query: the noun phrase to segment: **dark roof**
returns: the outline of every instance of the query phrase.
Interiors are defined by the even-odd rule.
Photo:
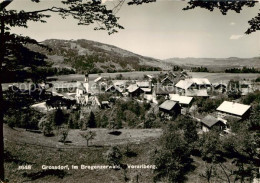
[[[202,123],[209,127],[215,126],[214,125],[218,122],[222,122],[222,121],[218,119],[213,116],[209,115],[208,115],[202,119],[201,122]]]
[[[173,109],[175,105],[178,105],[178,103],[174,101],[170,100],[166,100],[166,101],[162,103],[159,107],[159,108],[167,110],[169,110],[169,111]]]

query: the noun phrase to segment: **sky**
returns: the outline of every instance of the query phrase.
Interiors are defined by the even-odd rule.
[[[12,32],[31,37],[39,41],[47,39],[64,39],[68,40],[75,39],[84,39],[96,41],[116,46],[129,51],[145,56],[161,59],[166,59],[176,57],[184,58],[189,57],[217,58],[238,57],[247,58],[260,56],[260,31],[248,35],[244,34],[249,26],[248,21],[257,15],[259,8],[259,3],[253,8],[244,8],[240,14],[233,12],[229,12],[224,17],[217,9],[212,12],[199,8],[187,11],[181,9],[187,6],[187,2],[183,1],[177,1],[161,0],[155,3],[151,3],[137,6],[129,6],[124,4],[120,10],[116,15],[120,17],[119,22],[125,29],[121,30],[117,33],[109,36],[106,31],[94,31],[92,26],[78,26],[76,21],[71,18],[65,20],[54,14],[49,18],[45,24],[32,22],[29,23],[29,28],[12,28]],[[44,8],[59,4],[57,0],[45,0],[41,3],[33,3],[28,0],[18,0],[11,3],[7,9],[25,10],[26,11]],[[119,0],[113,2],[107,1],[106,4],[110,6]]]

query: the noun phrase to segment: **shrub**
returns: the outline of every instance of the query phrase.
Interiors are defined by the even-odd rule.
[[[114,146],[110,148],[106,153],[106,154],[105,158],[109,165],[120,166],[121,164],[122,157],[123,157],[121,152],[119,148],[116,146]]]
[[[64,127],[62,128],[61,128],[59,132],[60,136],[60,140],[59,141],[64,143],[65,144],[69,131],[69,128],[68,127]]]
[[[49,137],[49,136],[53,136],[54,135],[52,125],[50,122],[45,122],[43,125],[43,135]]]

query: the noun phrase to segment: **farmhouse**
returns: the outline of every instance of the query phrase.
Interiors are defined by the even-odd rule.
[[[218,130],[224,130],[225,128],[225,124],[222,120],[218,119],[211,115],[208,115],[202,119],[201,120],[201,128],[203,132],[207,132],[213,129]]]
[[[122,95],[123,89],[122,89],[119,87],[118,86],[110,85],[106,90],[106,92],[109,92],[114,93],[118,95]]]
[[[174,83],[170,78],[168,75],[166,78],[165,76],[165,78],[161,80],[161,85],[165,86],[170,85],[174,85]]]
[[[222,118],[223,118],[227,116],[235,117],[243,119],[245,119],[249,117],[251,107],[250,105],[246,105],[238,103],[226,101],[225,101],[217,108],[218,116]]]
[[[152,91],[151,88],[140,88],[143,92],[143,93],[147,94],[151,94]]]
[[[193,89],[195,90],[186,90],[185,95],[185,96],[194,97],[202,97],[206,98],[209,97],[208,92],[207,94],[207,89],[203,89],[199,90],[197,89]]]
[[[177,89],[181,90],[185,90],[190,89],[193,84],[193,82],[191,80],[187,79],[185,80],[181,80],[175,85]]]
[[[244,96],[250,93],[254,92],[254,88],[253,85],[251,81],[240,81],[239,84],[240,89],[242,97],[243,96]]]
[[[151,88],[151,83],[148,81],[137,81],[136,84],[138,87],[143,88]]]
[[[175,92],[175,87],[173,86],[157,86],[159,85],[155,86],[153,89],[153,92],[155,96],[163,96],[167,98],[169,97],[169,94],[174,94]]]
[[[112,80],[113,85],[116,86],[120,87],[121,88],[125,88],[125,87],[127,84],[128,80]]]
[[[130,97],[136,97],[140,96],[140,95],[142,92],[140,88],[135,84],[133,84],[129,85],[129,87],[127,89],[128,92]]]
[[[227,84],[221,83],[214,83],[213,85],[214,91],[218,92],[223,93],[227,91]]]
[[[181,115],[181,108],[178,102],[177,102],[170,100],[166,100],[166,101],[162,103],[159,107],[159,110],[164,113],[164,115],[168,118],[170,118],[178,116],[180,113]]]
[[[201,89],[210,88],[211,86],[211,85],[210,81],[206,78],[188,78],[190,79],[181,80],[175,85],[177,89],[181,90],[196,89]]]
[[[179,103],[181,106],[182,107],[190,107],[192,103],[193,99],[193,97],[181,96],[177,94],[169,94],[170,101],[171,100],[172,100]]]

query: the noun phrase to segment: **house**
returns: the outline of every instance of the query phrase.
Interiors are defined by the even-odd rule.
[[[109,101],[102,101],[101,104],[101,109],[103,109],[110,108]]]
[[[151,83],[148,81],[137,81],[136,84],[138,87],[143,88],[151,88]]]
[[[107,83],[107,78],[101,76],[97,78],[94,80],[94,82],[95,84],[100,85],[106,83]]]
[[[127,84],[128,80],[112,80],[113,85],[121,88],[125,88],[125,87]]]
[[[170,71],[167,73],[167,77],[168,76],[172,79],[177,77],[178,76],[174,73]]]
[[[177,102],[170,100],[166,100],[166,101],[162,103],[159,107],[159,109],[162,113],[163,111],[164,116],[165,114],[167,118],[170,119],[173,117],[175,117],[179,115],[180,113],[181,115],[181,108],[178,102]]]
[[[155,96],[163,96],[167,98],[169,98],[169,94],[174,94],[175,92],[175,87],[173,86],[164,86],[158,85],[153,88],[153,92]]]
[[[184,79],[189,77],[190,76],[186,73],[189,71],[184,70],[182,71],[181,72],[179,76],[180,78],[184,78]]]
[[[152,89],[150,88],[140,88],[143,93],[146,94],[152,94]]]
[[[181,96],[177,94],[169,94],[169,99],[179,103],[181,106],[182,107],[190,107],[192,103],[193,99],[193,97]]]
[[[226,101],[224,101],[217,109],[218,115],[219,117],[224,118],[228,116],[234,117],[242,119],[245,119],[249,117],[250,113],[251,106],[250,105],[246,105],[238,103]]]
[[[216,118],[215,117],[211,115],[208,115],[202,119],[201,119],[200,123],[201,121],[201,128],[203,132],[207,132],[213,129],[220,130],[224,130],[226,125],[225,124],[223,120]]]
[[[194,97],[202,97],[206,98],[209,97],[209,96],[206,89],[199,90],[197,89],[193,89],[189,90],[186,90],[185,92],[185,96]]]
[[[122,95],[123,89],[120,88],[120,87],[112,85],[111,85],[104,91],[108,92],[115,93],[118,95]]]
[[[215,83],[211,86],[213,86],[214,91],[221,93],[223,93],[227,91],[227,84],[223,83]]]
[[[206,78],[188,78],[190,79],[181,80],[175,85],[177,89],[181,90],[185,90],[183,91],[190,89],[207,89],[211,88],[211,84],[209,80]]]
[[[250,81],[243,80],[245,81],[239,81],[239,85],[242,97],[243,96],[244,96],[250,93],[253,93],[254,92],[254,88],[252,82]]]
[[[192,82],[196,84],[199,88],[204,88],[211,87],[211,85],[210,81],[206,78],[193,78],[189,79],[193,81]]]
[[[189,89],[192,89],[192,87],[195,88],[195,85],[191,80],[187,79],[185,80],[180,80],[175,86],[179,92],[183,92]]]
[[[130,97],[136,97],[140,96],[141,93],[143,93],[139,87],[135,84],[131,84],[131,86],[130,84],[128,88],[127,86],[127,90],[128,92]]]
[[[171,80],[169,76],[166,76],[165,78],[161,80],[161,85],[166,86],[170,85],[174,85],[174,83],[172,79]]]

